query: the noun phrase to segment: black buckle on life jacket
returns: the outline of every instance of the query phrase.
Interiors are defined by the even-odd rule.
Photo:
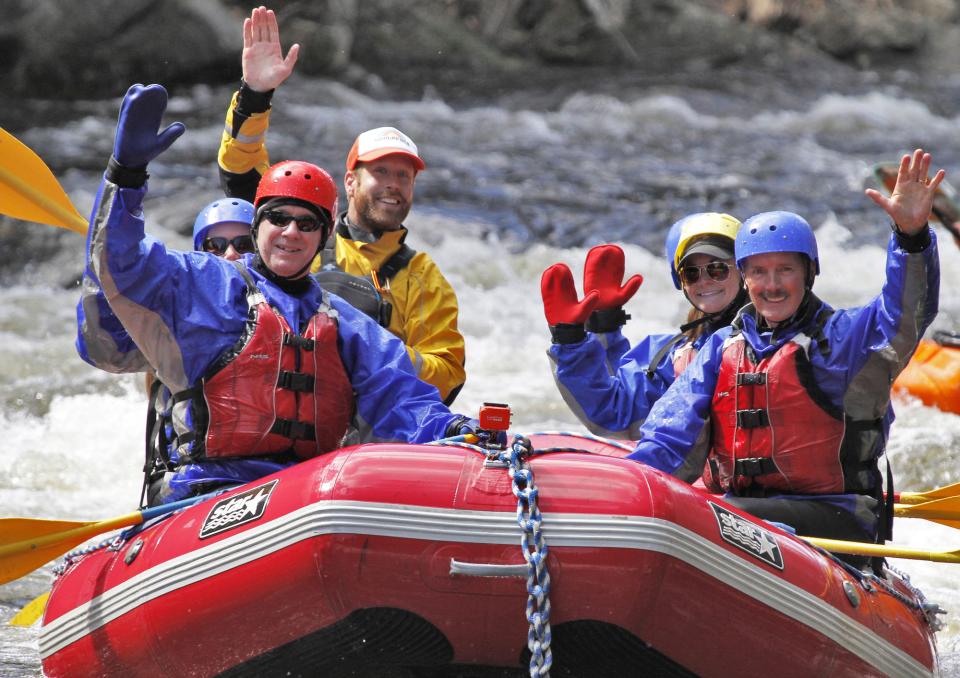
[[[752,477],[777,473],[779,470],[773,460],[767,457],[749,458],[735,460],[735,475],[740,476]]]
[[[745,373],[737,373],[737,385],[753,386],[756,385],[765,385],[767,382],[766,373],[761,372],[757,373],[751,372]]]
[[[281,371],[279,375],[277,384],[279,388],[300,392],[312,392],[314,389],[315,379],[313,375],[290,371]]]
[[[747,429],[769,426],[769,421],[767,411],[763,409],[746,409],[742,410],[737,410],[737,427]]]
[[[283,339],[283,345],[291,346],[308,351],[313,351],[315,343],[312,339],[305,338],[299,335],[293,334],[285,333]]]
[[[285,419],[277,419],[271,428],[270,432],[292,440],[316,440],[315,426],[297,421]]]

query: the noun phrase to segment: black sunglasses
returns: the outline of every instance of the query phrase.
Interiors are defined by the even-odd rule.
[[[228,247],[232,245],[237,252],[241,254],[250,253],[254,251],[254,245],[252,236],[248,235],[241,235],[230,239],[223,237],[208,237],[203,240],[202,245],[203,251],[216,254],[217,256],[221,256],[226,253]]]
[[[300,232],[304,233],[317,231],[321,227],[321,223],[316,216],[310,214],[295,216],[283,211],[277,210],[263,210],[262,216],[275,226],[283,228],[287,226],[291,221],[295,221]]]
[[[682,281],[687,285],[696,284],[701,278],[702,272],[706,271],[707,276],[712,280],[718,282],[724,282],[729,276],[731,267],[726,263],[718,261],[713,261],[705,265],[701,266],[686,265],[681,267],[679,274]]]

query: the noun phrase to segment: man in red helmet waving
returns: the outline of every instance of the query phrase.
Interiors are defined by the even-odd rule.
[[[834,310],[811,291],[820,267],[817,243],[810,225],[797,214],[780,211],[760,213],[744,222],[735,239],[736,264],[744,280],[751,303],[741,310],[731,325],[712,334],[689,367],[654,405],[640,431],[642,437],[630,457],[691,482],[701,475],[709,490],[724,493],[728,502],[759,517],[794,527],[801,535],[873,542],[889,538],[893,506],[885,505],[880,464],[893,418],[889,387],[912,356],[918,342],[938,311],[939,262],[935,235],[927,223],[935,190],[944,177],[943,169],[929,179],[931,157],[919,149],[901,160],[896,187],[889,199],[872,189],[866,192],[891,218],[893,231],[887,246],[886,277],[880,294],[861,307]],[[888,502],[894,496],[888,482]]]
[[[348,154],[344,181],[348,203],[341,213],[334,212],[334,233],[315,266],[322,284],[368,313],[403,341],[419,378],[437,387],[446,403],[451,403],[465,382],[465,342],[458,328],[458,303],[454,291],[428,253],[416,251],[405,243],[407,232],[404,222],[412,206],[416,177],[426,166],[414,141],[395,127],[378,127],[358,134]],[[249,200],[270,162],[265,142],[273,91],[289,77],[297,60],[299,45],[292,45],[286,58],[282,56],[277,20],[273,11],[258,6],[244,22],[243,80],[229,107],[218,158],[222,183],[228,195]]]
[[[472,430],[465,417],[452,414],[440,400],[436,389],[417,378],[402,342],[340,298],[325,292],[309,274],[310,264],[329,236],[336,208],[336,186],[327,172],[306,162],[287,161],[267,169],[257,189],[253,230],[256,250],[235,261],[171,250],[145,233],[141,205],[146,192],[147,164],[165,150],[185,130],[179,122],[158,133],[168,97],[163,87],[133,85],[122,102],[112,156],[99,191],[88,235],[87,259],[110,306],[151,367],[173,394],[173,436],[167,472],[150,487],[151,503],[171,501],[220,485],[246,482],[338,447],[349,425],[357,427],[361,441],[390,440],[422,442]]]

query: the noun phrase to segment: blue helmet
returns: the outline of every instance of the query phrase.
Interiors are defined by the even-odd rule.
[[[681,282],[675,264],[675,259],[676,251],[678,247],[684,222],[691,218],[692,215],[683,218],[674,223],[670,228],[666,237],[664,255],[669,262],[671,275],[674,284],[677,289],[681,289]]]
[[[214,201],[205,206],[197,216],[193,228],[193,248],[198,251],[202,249],[202,243],[209,229],[221,223],[233,222],[246,223],[252,226],[254,218],[254,206],[245,200],[238,198],[224,198]]]
[[[812,229],[807,221],[795,213],[783,211],[759,213],[745,221],[736,238],[735,245],[736,266],[743,271],[743,262],[747,257],[757,254],[783,252],[796,252],[804,255],[814,263],[816,276],[820,271],[816,239]]]

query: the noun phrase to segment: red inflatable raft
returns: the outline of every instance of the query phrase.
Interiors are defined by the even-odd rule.
[[[175,513],[121,542],[71,560],[53,586],[40,632],[40,651],[46,676],[279,676],[476,675],[481,667],[515,667],[519,676],[528,666],[527,574],[509,468],[487,464],[478,451],[457,447],[375,444],[339,450]],[[535,449],[574,446],[584,451],[537,454],[530,461],[547,545],[554,676],[650,675],[751,676],[930,676],[938,673],[934,636],[915,591],[893,574],[861,578],[800,540],[648,467],[622,459],[624,448],[579,437],[532,436]]]

